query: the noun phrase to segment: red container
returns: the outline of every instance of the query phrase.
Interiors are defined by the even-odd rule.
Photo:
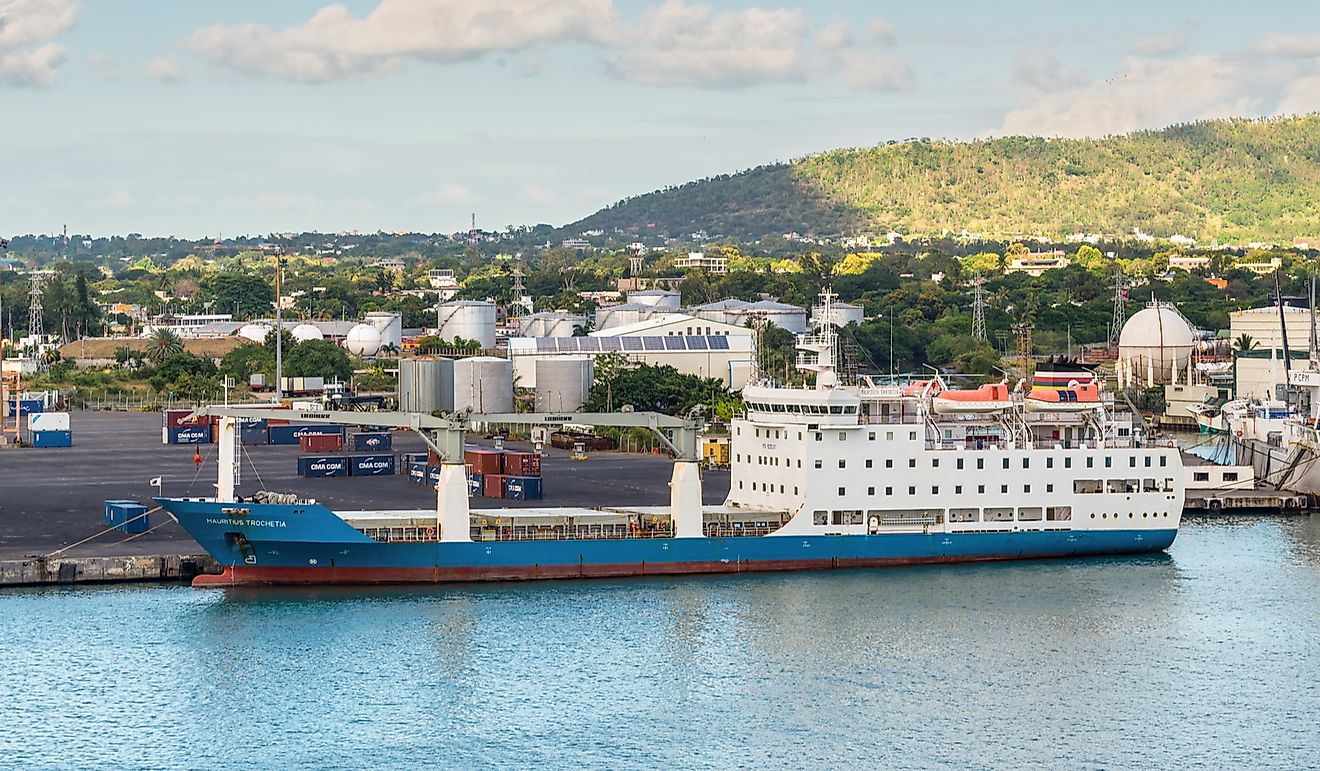
[[[465,463],[472,467],[474,472],[484,475],[500,475],[502,471],[502,453],[492,450],[466,450],[464,454]]]
[[[303,434],[299,439],[300,452],[307,453],[333,453],[342,451],[345,437],[341,434]]]
[[[164,416],[164,425],[169,428],[175,428],[189,426],[197,426],[202,424],[200,420],[185,421],[184,419],[194,411],[188,409],[176,410],[165,410],[163,414]]]
[[[505,477],[501,475],[488,475],[483,477],[483,496],[489,498],[503,498]]]
[[[433,466],[437,466],[441,464],[441,459],[438,453],[433,449],[428,447],[427,452],[427,464]]]
[[[523,452],[509,452],[504,455],[503,473],[508,476],[537,477],[541,476],[541,457],[535,453]]]

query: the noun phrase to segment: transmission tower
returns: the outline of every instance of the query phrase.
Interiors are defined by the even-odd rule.
[[[1128,297],[1125,279],[1121,271],[1117,271],[1114,276],[1113,289],[1114,293],[1113,306],[1113,314],[1107,342],[1107,347],[1112,349],[1117,343],[1123,326],[1126,320],[1126,305]]]
[[[1034,347],[1033,338],[1034,323],[1028,321],[1013,324],[1013,330],[1017,337],[1017,357],[1020,363],[1020,369],[1025,377],[1030,377],[1032,373],[1032,355]]]
[[[511,310],[510,315],[517,316],[522,316],[521,311],[525,309],[530,313],[531,309],[524,306],[524,300],[528,299],[525,294],[525,290],[523,282],[524,275],[520,265],[515,265],[513,272],[513,283],[512,287],[513,301],[510,306]]]
[[[51,271],[32,271],[29,298],[29,337],[37,338],[43,334],[44,327],[43,306],[44,284],[51,274]]]
[[[478,234],[475,216],[476,216],[474,211],[471,216],[471,225],[468,240],[468,245],[475,248],[478,242]]]
[[[972,335],[974,339],[988,342],[985,319],[985,301],[986,291],[983,286],[987,281],[977,272],[973,277],[971,282],[973,286],[973,304]]]

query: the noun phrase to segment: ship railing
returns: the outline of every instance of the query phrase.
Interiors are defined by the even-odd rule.
[[[743,537],[758,537],[767,536],[782,528],[782,523],[758,523],[751,525],[732,525],[716,523],[710,523],[703,526],[703,532],[707,537],[720,538]]]

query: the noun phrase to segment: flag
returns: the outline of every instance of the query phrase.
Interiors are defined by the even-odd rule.
[[[161,486],[162,482],[162,477],[159,476],[152,479],[149,484],[153,486]]]

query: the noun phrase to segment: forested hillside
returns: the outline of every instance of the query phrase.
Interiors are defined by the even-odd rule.
[[[565,232],[595,229],[682,234],[701,231],[745,240],[790,231],[819,236],[883,233],[891,229],[910,235],[964,230],[986,236],[1057,236],[1080,232],[1114,235],[1129,234],[1134,227],[1158,236],[1187,235],[1204,242],[1283,241],[1320,234],[1320,114],[1291,119],[1206,121],[1120,136],[1084,140],[1013,137],[958,143],[918,140],[861,149],[842,149],[629,198],[565,228]]]

